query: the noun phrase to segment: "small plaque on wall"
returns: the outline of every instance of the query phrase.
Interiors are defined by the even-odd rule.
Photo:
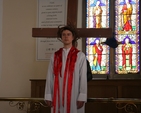
[[[66,0],[38,0],[38,27],[43,28],[56,28],[60,25],[64,25],[66,22],[66,13],[67,9]],[[62,47],[62,43],[56,38],[58,37],[54,38],[48,37],[49,38],[44,38],[40,37],[42,38],[37,38],[36,41],[37,42],[36,45],[36,59],[39,60],[49,60],[52,53],[53,53],[61,47]]]

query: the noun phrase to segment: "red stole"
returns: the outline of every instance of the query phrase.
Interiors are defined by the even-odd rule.
[[[71,96],[72,87],[73,75],[75,64],[77,57],[77,53],[80,51],[74,47],[72,47],[69,52],[67,58],[65,68],[63,83],[63,91],[62,95],[63,93],[62,97],[63,107],[64,105],[64,101],[65,91],[66,81],[67,79],[66,79],[68,75],[67,93],[67,113],[70,113]],[[60,106],[60,99],[59,84],[59,73],[61,77],[62,61],[62,52],[63,48],[62,48],[60,49],[56,52],[55,51],[54,60],[54,72],[55,78],[54,83],[54,87],[53,102],[53,113],[56,113],[56,106],[57,96],[58,98],[58,108],[59,110]],[[58,113],[59,113],[61,112],[58,110],[59,111]]]

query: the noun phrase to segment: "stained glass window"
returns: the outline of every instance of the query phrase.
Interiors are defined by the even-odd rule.
[[[139,13],[140,15],[139,8],[139,0],[114,0],[116,1],[108,0],[86,0],[86,28],[108,28],[112,26],[109,25],[113,25],[112,28],[113,28],[114,32],[114,37],[119,43],[118,47],[113,51],[112,52],[112,60],[113,61],[109,60],[111,55],[111,51],[110,47],[104,44],[103,42],[106,41],[106,37],[92,37],[86,38],[86,56],[90,63],[91,69],[93,74],[111,74],[111,66],[112,64],[112,70],[115,69],[112,72],[112,75],[114,72],[116,76],[119,76],[123,74],[138,74],[140,71],[140,43],[139,34],[140,36],[139,26],[140,22],[139,21]],[[109,10],[110,6],[111,4],[113,9]],[[113,21],[108,21],[111,20]]]
[[[108,74],[109,72],[109,47],[103,44],[103,42],[107,39],[105,38],[95,37],[91,37],[86,39],[86,56],[90,63],[90,64],[92,71],[93,74]],[[86,0],[87,5],[86,8],[86,27],[89,28],[108,28],[109,26],[109,0]]]
[[[115,70],[116,68],[116,73],[120,74],[137,73],[140,71],[139,53],[139,0],[116,0],[115,5],[115,12],[116,16],[115,21],[115,31],[116,35],[115,36],[118,41],[121,42],[121,43],[116,50],[115,55],[115,59],[116,65]]]

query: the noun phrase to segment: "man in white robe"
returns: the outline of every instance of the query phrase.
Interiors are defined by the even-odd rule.
[[[59,63],[57,65],[54,63],[56,58],[55,56],[56,54],[54,53],[51,57],[48,69],[47,77],[46,82],[45,95],[45,99],[47,103],[47,105],[51,107],[51,113],[85,113],[85,104],[87,100],[87,68],[86,57],[84,53],[79,51],[74,47],[72,45],[74,44],[71,44],[75,41],[76,37],[75,33],[71,27],[67,26],[64,27],[63,26],[60,32],[60,37],[63,43],[64,43],[64,47],[60,49],[61,54],[60,55],[60,56],[58,55],[60,59]],[[76,60],[74,60],[75,58],[75,54],[76,54]],[[59,73],[58,71],[60,67],[60,71]],[[56,65],[56,68],[53,66]],[[73,53],[75,51],[76,53]],[[55,78],[59,77],[58,78],[58,79]],[[56,74],[57,71],[58,73]],[[74,65],[74,69],[73,67]]]

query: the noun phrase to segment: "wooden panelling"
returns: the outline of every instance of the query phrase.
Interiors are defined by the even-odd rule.
[[[136,85],[138,86],[127,85],[129,86],[123,86],[122,89],[122,97],[131,98],[141,98],[141,86]]]
[[[113,97],[117,98],[117,94],[118,90],[117,92],[117,87],[113,86],[105,86],[107,85],[103,86],[97,85],[98,86],[93,85],[95,86],[88,86],[88,98],[92,98],[90,97],[94,98],[92,97],[99,98],[106,98]]]
[[[113,104],[107,103],[100,104],[102,103],[86,103],[85,108],[85,113],[117,113],[117,110],[115,106],[117,105]]]
[[[88,82],[88,98],[108,98],[112,97],[117,98],[141,98],[141,81],[140,79],[134,80],[136,79],[124,80],[117,80],[113,79],[115,80],[95,80]],[[86,112],[84,113],[127,113],[123,110],[117,110],[116,105],[111,103],[96,103],[88,102],[87,104],[86,102],[85,108]],[[39,98],[39,97],[43,98],[44,96],[45,84],[46,80],[42,79],[42,80],[35,79],[31,79],[31,97],[35,97]],[[41,108],[37,113],[50,113],[50,109],[48,108]],[[139,104],[138,106],[139,112],[141,112]]]

